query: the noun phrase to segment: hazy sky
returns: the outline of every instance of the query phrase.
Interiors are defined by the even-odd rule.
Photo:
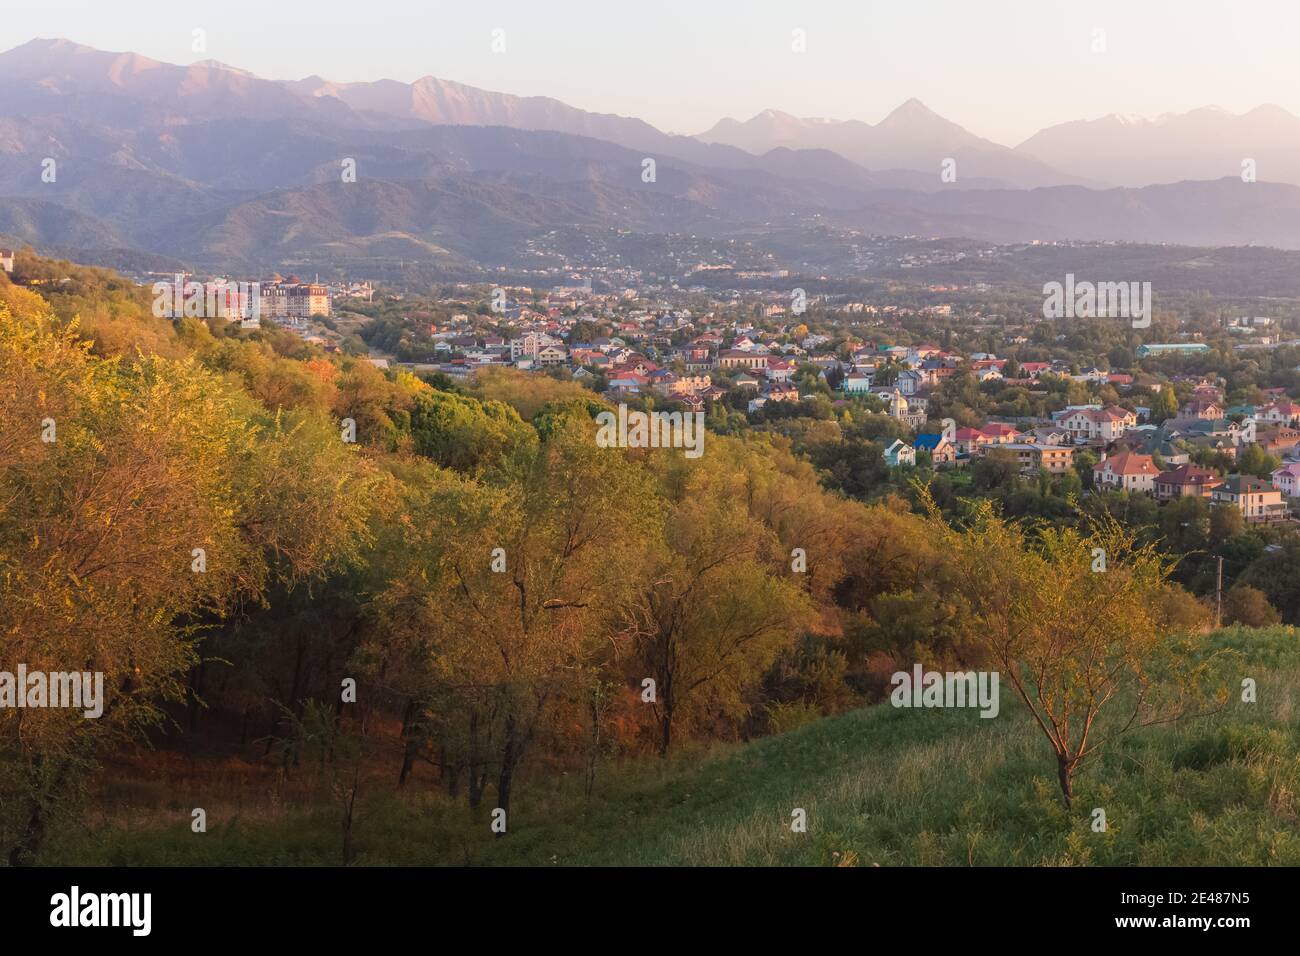
[[[1114,112],[1150,115],[1216,104],[1235,112],[1274,102],[1300,115],[1300,0],[1086,0],[840,0],[647,0],[427,0],[221,0],[217,2],[146,0],[67,2],[7,3],[0,19],[0,50],[38,37],[64,37],[103,49],[130,50],[164,61],[185,63],[210,57],[273,79],[317,74],[339,81],[436,76],[507,93],[552,96],[584,109],[638,116],[668,131],[698,133],[724,115],[745,119],[768,107],[800,115],[877,121],[910,96],[979,135],[1013,145],[1045,125]],[[207,30],[207,53],[190,49],[194,28]],[[492,30],[505,30],[506,52],[491,53]],[[806,30],[807,52],[791,51],[794,29]],[[1105,52],[1093,52],[1095,29],[1104,31]]]

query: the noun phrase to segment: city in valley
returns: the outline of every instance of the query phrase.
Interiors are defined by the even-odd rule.
[[[1292,384],[1300,374],[1300,337],[1294,312],[1300,299],[1225,300],[1184,313],[1176,295],[1156,328],[1136,332],[1119,317],[1072,325],[1034,312],[1033,296],[1024,289],[857,280],[853,291],[808,294],[786,270],[739,273],[729,266],[702,263],[678,276],[647,283],[631,276],[571,277],[546,288],[453,283],[433,293],[392,289],[368,279],[305,282],[292,274],[252,280],[178,275],[152,284],[156,311],[175,318],[212,316],[224,330],[257,331],[264,321],[328,355],[346,356],[387,371],[400,370],[472,390],[476,379],[519,372],[577,386],[610,402],[744,421],[746,427],[790,437],[811,422],[853,422],[869,439],[878,477],[866,497],[906,490],[917,466],[962,485],[972,479],[971,465],[990,458],[1021,478],[1042,479],[1058,498],[1111,490],[1142,494],[1160,502],[1189,497],[1236,510],[1244,523],[1291,523],[1300,489],[1300,393]],[[1270,305],[1276,315],[1236,314]],[[1002,315],[1008,295],[1024,306]],[[709,274],[713,286],[691,282]]]

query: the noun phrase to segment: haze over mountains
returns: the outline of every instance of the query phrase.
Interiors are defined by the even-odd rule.
[[[1017,151],[1103,181],[1129,186],[1189,179],[1211,179],[1241,173],[1243,160],[1254,159],[1259,180],[1300,184],[1300,119],[1277,105],[1263,105],[1239,116],[1213,106],[1149,119],[1109,115],[1096,120],[1067,122],[1042,130],[1017,147]]]
[[[770,109],[743,123],[726,118],[697,137],[705,142],[730,145],[759,155],[777,147],[828,149],[867,167],[924,170],[937,180],[941,162],[949,157],[956,161],[957,183],[968,177],[991,180],[1002,186],[1028,187],[1086,183],[1083,177],[1062,173],[1041,160],[976,136],[928,109],[916,98],[906,101],[875,126],[856,120],[840,122],[817,119],[802,119]]]
[[[831,225],[870,233],[968,237],[1005,241],[1076,238],[1188,243],[1300,245],[1300,120],[1275,106],[1238,116],[1211,109],[1145,122],[1110,117],[1051,126],[1014,148],[981,139],[910,99],[878,124],[803,119],[768,110],[745,122],[725,119],[697,137],[669,135],[638,119],[583,111],[553,99],[493,93],[442,79],[337,84],[317,76],[295,81],[269,80],[211,61],[181,67],[56,40],[35,40],[0,55],[0,237],[93,258],[107,250],[134,250],[210,268],[328,267],[387,258],[432,260],[451,270],[537,264],[529,241],[554,233],[687,233],[723,237],[778,227]],[[345,158],[356,161],[357,182],[344,182],[339,170]],[[1260,182],[1241,181],[1244,158],[1254,159]],[[941,163],[956,160],[957,181],[941,180]],[[56,162],[55,182],[41,179],[46,158]],[[656,162],[652,181],[643,179],[646,158]]]

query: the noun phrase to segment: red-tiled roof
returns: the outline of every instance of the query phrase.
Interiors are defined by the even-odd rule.
[[[1158,475],[1158,470],[1154,465],[1151,456],[1126,451],[1109,457],[1098,463],[1094,466],[1094,471],[1099,473],[1106,471],[1122,475]]]
[[[1201,486],[1221,483],[1221,479],[1215,473],[1189,464],[1161,473],[1157,477],[1157,481],[1164,484],[1192,485]]]

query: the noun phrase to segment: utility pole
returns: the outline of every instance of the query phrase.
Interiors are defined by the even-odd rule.
[[[1222,582],[1223,560],[1223,556],[1218,556],[1217,561],[1216,607],[1216,628],[1222,627]]]

